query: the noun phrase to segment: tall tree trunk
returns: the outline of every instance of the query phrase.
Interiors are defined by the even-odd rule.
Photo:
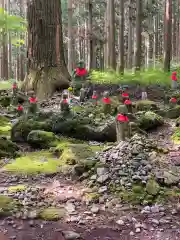
[[[27,18],[28,20],[28,32],[29,36],[28,49],[28,57],[29,73],[26,77],[22,89],[26,91],[33,89],[36,93],[39,100],[47,99],[49,97],[58,89],[66,88],[69,86],[70,76],[67,69],[65,62],[64,56],[63,41],[62,29],[61,8],[61,1],[57,0],[52,1],[46,0],[43,1],[43,5],[41,0],[33,0],[28,2]]]
[[[166,0],[165,15],[165,40],[164,49],[165,47],[164,56],[164,70],[165,72],[169,72],[170,70],[170,66],[172,51],[172,0]]]
[[[20,57],[19,61],[20,67],[19,73],[20,72],[19,80],[23,81],[25,76],[25,60],[24,53],[23,49],[24,47],[20,45],[19,52],[19,59]],[[23,17],[24,17],[24,0],[20,0],[20,16]],[[21,33],[20,35],[20,39],[24,39],[25,35],[24,37],[24,33]]]
[[[73,22],[71,21],[73,21],[72,17],[73,13],[72,6],[72,0],[68,0],[68,70],[71,75],[73,68],[73,31],[72,33],[73,29],[72,30],[73,26],[72,27]]]
[[[108,43],[108,67],[112,69],[116,70],[116,60],[115,43],[115,11],[114,0],[108,0],[109,13],[108,15],[109,19],[108,24],[109,24]]]
[[[4,26],[4,28],[2,32],[2,40],[3,38],[2,47],[2,69],[1,67],[2,71],[2,78],[5,80],[9,79],[8,78],[8,44],[7,46],[8,42],[8,37],[6,29],[6,26]],[[5,1],[6,0],[2,0],[2,8],[5,10],[7,10],[7,5]]]
[[[132,43],[133,44],[132,40],[133,38],[133,31],[132,16],[132,0],[129,0],[128,13],[128,47],[127,62],[127,67],[130,69],[132,69],[132,56],[133,50],[132,52],[133,47]]]
[[[136,71],[140,71],[141,66],[142,50],[141,51],[142,37],[141,35],[142,31],[142,0],[136,0],[136,44],[135,61],[135,69]]]
[[[8,37],[8,75],[11,80],[13,78],[12,69],[12,54],[11,39],[11,32],[9,32]],[[11,13],[10,10],[10,0],[8,0],[8,4],[7,7],[9,15]]]
[[[120,3],[120,65],[119,70],[121,74],[124,74],[124,0],[121,0]]]

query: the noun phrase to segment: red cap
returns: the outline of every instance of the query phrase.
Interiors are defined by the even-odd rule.
[[[128,117],[121,114],[118,114],[117,117],[117,121],[124,122],[128,122],[129,121]]]
[[[93,94],[92,99],[97,99],[97,97],[98,96],[94,95]]]
[[[129,97],[129,94],[127,93],[122,93],[122,97]]]
[[[176,75],[178,73],[176,72],[172,72],[172,75]]]
[[[124,101],[124,104],[127,105],[131,105],[132,104],[131,100],[128,99]]]
[[[23,107],[22,106],[18,106],[17,109],[18,111],[22,111],[23,109]]]
[[[111,102],[110,98],[103,98],[103,103],[108,104],[112,103]]]
[[[172,98],[171,97],[170,102],[175,103],[177,102],[177,99],[176,98]]]

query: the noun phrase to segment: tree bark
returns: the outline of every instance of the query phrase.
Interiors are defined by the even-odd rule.
[[[30,90],[34,90],[39,100],[47,99],[49,97],[57,90],[63,89],[69,86],[70,77],[65,63],[63,45],[62,25],[61,12],[61,1],[57,0],[52,1],[46,0],[32,0],[28,2],[27,16],[28,22],[28,33],[29,37],[28,42],[28,65],[29,73],[26,75],[22,89],[22,90],[26,91]]]
[[[73,4],[72,0],[68,0],[68,70],[71,75],[73,68],[73,28],[72,30],[73,26],[73,21],[72,17],[73,15],[72,4]]]

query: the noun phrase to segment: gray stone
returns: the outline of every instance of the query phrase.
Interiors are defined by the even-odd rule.
[[[108,173],[108,169],[104,167],[100,167],[102,168],[97,168],[97,170],[96,171],[98,176],[100,176],[104,175]]]
[[[98,193],[103,193],[107,191],[108,190],[107,186],[103,186],[99,188]]]
[[[98,183],[102,183],[106,182],[109,178],[109,174],[104,174],[106,175],[102,175],[98,177],[97,181]]]
[[[80,239],[80,234],[77,233],[73,231],[64,231],[62,232],[65,239],[66,240],[73,240]]]

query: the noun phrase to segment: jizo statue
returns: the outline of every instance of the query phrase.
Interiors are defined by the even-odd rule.
[[[28,113],[31,114],[35,114],[37,111],[37,99],[34,91],[30,91],[28,94],[29,96],[29,104]]]
[[[62,99],[60,103],[61,112],[64,114],[65,112],[65,114],[70,112],[70,109],[68,101],[68,96],[65,92],[62,96]]]
[[[105,92],[104,92],[102,100],[103,104],[103,111],[105,115],[112,113],[111,112],[111,102],[110,95],[108,91],[107,91]]]

